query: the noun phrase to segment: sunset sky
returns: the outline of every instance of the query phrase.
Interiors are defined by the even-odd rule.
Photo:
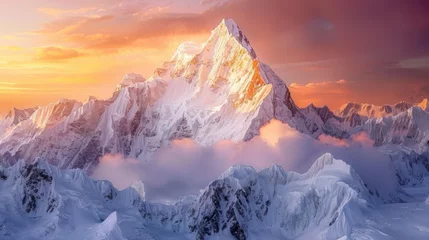
[[[313,101],[316,105],[327,105],[334,109],[348,101],[365,102],[377,104],[394,103],[402,100],[416,102],[429,97],[429,1],[408,0],[329,0],[323,1],[305,0],[301,1],[289,0],[117,0],[56,0],[0,0],[0,114],[4,114],[12,107],[22,108],[45,104],[63,98],[72,98],[83,100],[90,95],[102,98],[109,97],[117,84],[125,73],[134,72],[150,77],[154,69],[170,58],[179,44],[186,40],[203,43],[222,18],[233,18],[248,37],[260,60],[270,65],[289,86],[298,105],[303,106]]]

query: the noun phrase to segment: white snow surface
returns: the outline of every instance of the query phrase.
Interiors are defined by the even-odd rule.
[[[121,191],[116,190],[108,181],[96,181],[89,179],[82,170],[61,170],[40,160],[28,165],[21,160],[13,166],[0,169],[0,239],[7,239],[260,239],[365,239],[394,239],[398,236],[409,234],[414,239],[426,239],[429,220],[423,216],[429,212],[429,205],[423,203],[426,198],[415,198],[415,202],[409,203],[385,204],[368,190],[360,178],[349,165],[340,160],[334,159],[331,154],[326,154],[317,160],[307,173],[301,174],[285,171],[277,164],[258,173],[250,166],[233,166],[205,188],[198,197],[186,197],[174,204],[167,205],[159,203],[147,202],[141,197],[142,183],[138,183],[131,187]],[[406,221],[405,227],[401,230],[395,227]],[[422,195],[424,191],[418,189],[414,192]]]

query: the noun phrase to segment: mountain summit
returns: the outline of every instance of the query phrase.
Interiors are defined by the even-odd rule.
[[[228,20],[223,19],[221,23],[218,27],[219,28],[224,28],[226,27],[229,33],[230,34],[235,37],[238,42],[239,43],[244,47],[253,58],[256,58],[256,54],[247,38],[242,32],[238,26],[235,22],[235,21],[231,19],[226,19]]]

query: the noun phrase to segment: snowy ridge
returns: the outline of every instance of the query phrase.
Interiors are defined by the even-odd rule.
[[[222,22],[228,29],[229,33],[234,36],[239,43],[246,49],[253,58],[256,58],[256,56],[255,52],[250,44],[249,40],[247,38],[242,32],[234,20],[230,19],[223,19]]]
[[[172,205],[145,202],[133,187],[118,192],[108,181],[92,181],[80,170],[61,170],[40,160],[28,165],[21,161],[11,167],[0,169],[1,221],[0,235],[2,239],[25,239],[29,236],[46,239],[81,239],[85,238],[96,239],[153,239],[172,236],[176,239],[203,239],[216,236],[225,239],[248,239],[264,235],[274,239],[279,239],[315,236],[319,239],[335,239],[352,234],[354,225],[364,223],[364,213],[370,205],[375,205],[382,200],[371,194],[350,166],[339,160],[334,159],[329,153],[319,158],[308,173],[302,174],[284,171],[280,166],[273,166],[258,173],[253,168],[245,166],[236,166],[229,169],[218,179],[209,184],[199,197],[187,197]]]
[[[306,127],[315,138],[323,134],[333,136],[337,138],[342,139],[350,137],[349,132],[354,128],[360,126],[365,122],[363,120],[354,116],[343,118],[337,116],[326,106],[319,108],[311,104],[300,111],[302,121],[303,121]]]
[[[377,106],[377,105],[362,103],[364,104],[350,102],[342,106],[337,112],[339,116],[344,117],[348,117],[355,114],[369,118],[377,118],[390,116],[394,116],[409,109],[414,106],[419,106],[422,110],[427,111],[429,110],[428,104],[428,100],[424,99],[422,102],[415,104],[408,103],[403,101],[392,105],[387,105]]]
[[[419,106],[415,106],[394,116],[390,116],[381,118],[374,118],[370,119],[364,124],[363,129],[368,132],[371,137],[375,141],[374,145],[379,146],[391,143],[406,146],[414,149],[419,152],[423,152],[429,145],[429,112],[422,110]]]
[[[5,122],[3,123],[8,123],[9,126],[17,125],[19,123],[29,118],[34,112],[37,108],[38,107],[34,108],[29,108],[21,110],[19,109],[14,108],[8,112],[8,113],[3,120]]]
[[[37,108],[30,108],[21,110],[19,109],[13,108],[13,109],[9,111],[7,115],[3,118],[5,119],[0,119],[0,139],[1,139],[6,135],[17,125],[21,122],[27,120],[34,112]]]
[[[113,212],[100,224],[97,227],[95,232],[96,233],[91,236],[90,235],[90,239],[111,240],[127,240],[123,236],[118,224],[117,213]]]
[[[37,108],[30,116],[29,118],[22,121],[8,130],[4,133],[0,135],[0,152],[4,153],[6,152],[13,155],[25,144],[30,142],[40,135],[47,129],[55,126],[69,116],[73,112],[80,107],[81,103],[74,100],[63,99],[55,103],[50,104],[46,106]]]
[[[146,80],[142,75],[134,73],[127,73],[122,79],[116,88],[116,91],[120,91],[123,88],[133,85],[137,83],[143,82]]]

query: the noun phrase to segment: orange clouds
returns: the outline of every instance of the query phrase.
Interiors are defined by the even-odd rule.
[[[292,96],[296,104],[301,107],[305,107],[312,103],[318,106],[322,106],[326,105],[333,109],[337,109],[343,104],[350,100],[352,92],[350,88],[349,83],[345,80],[340,80],[336,81],[330,81],[314,83],[309,83],[305,85],[302,85],[295,83],[290,84],[289,88],[292,94]]]
[[[140,41],[145,42],[147,48],[159,45],[158,37],[162,37],[166,40],[171,37],[176,37],[179,35],[189,35],[203,32],[200,27],[201,23],[197,21],[193,15],[187,16],[153,18],[142,20],[139,15],[133,15],[121,17],[106,15],[97,17],[73,18],[60,19],[46,24],[39,33],[43,34],[52,41],[63,41],[77,45],[83,48],[99,50],[105,49],[132,48]],[[205,36],[209,34],[208,26],[206,31],[204,31]]]
[[[0,50],[16,51],[24,50],[23,49],[23,48],[18,46],[0,46]]]
[[[135,0],[131,1],[115,1],[108,3],[101,0],[97,8],[93,7],[85,7],[74,9],[40,8],[37,10],[43,14],[56,18],[44,24],[41,29],[35,32],[54,45],[60,42],[65,45],[105,52],[109,54],[117,52],[121,49],[130,49],[141,48],[143,43],[145,48],[159,48],[161,42],[168,41],[170,37],[187,36],[202,33],[208,35],[211,28],[215,27],[215,24],[209,26],[205,24],[205,20],[201,18],[201,14],[189,13],[174,13],[170,6],[174,3],[167,4],[160,2],[155,2]],[[162,41],[158,38],[164,38]]]
[[[334,81],[327,81],[323,82],[309,83],[305,85],[301,85],[301,86],[296,83],[293,83],[289,86],[291,87],[298,88],[303,87],[312,88],[316,88],[320,86],[325,86],[335,84],[345,84],[346,82],[345,80],[341,79],[342,80]]]
[[[38,8],[37,10],[41,13],[54,17],[57,17],[63,15],[72,15],[85,14],[95,10],[97,10],[97,8],[90,7],[88,8],[71,9],[67,9],[49,8]]]
[[[44,47],[46,48],[42,48],[38,51],[36,59],[42,61],[46,61],[51,62],[64,60],[76,58],[84,55],[84,54],[74,49],[70,49],[59,47]]]
[[[114,19],[114,16],[110,15],[104,15],[102,16],[73,16],[63,17],[49,22],[44,24],[41,30],[35,31],[37,33],[48,36],[48,37],[56,34],[60,36],[62,35],[75,34],[92,34],[98,34],[96,29],[91,30],[91,28],[96,27],[101,27],[103,22]],[[101,28],[97,31],[106,31],[106,29]]]

